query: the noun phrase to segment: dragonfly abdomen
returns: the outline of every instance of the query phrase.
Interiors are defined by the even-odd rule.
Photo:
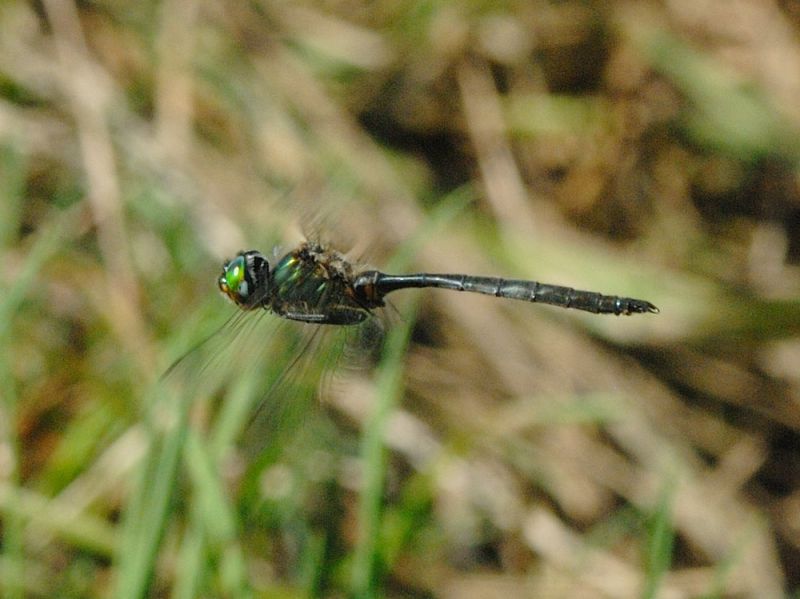
[[[655,306],[645,301],[626,297],[606,295],[596,292],[580,290],[569,287],[524,280],[514,280],[490,277],[478,277],[457,275],[452,283],[457,283],[453,288],[460,290],[485,294],[510,299],[547,304],[586,311],[598,314],[613,314],[617,315],[658,311]]]
[[[362,281],[368,288],[368,294],[371,300],[381,302],[384,295],[392,291],[405,288],[439,288],[478,293],[511,299],[547,304],[586,311],[599,314],[629,315],[635,313],[657,313],[658,309],[652,304],[646,301],[627,297],[606,295],[600,293],[524,280],[514,280],[492,277],[484,277],[456,274],[439,274],[423,273],[408,275],[388,275],[375,271],[370,271],[357,277],[356,281]]]
[[[634,313],[657,312],[656,307],[646,301],[620,296],[606,295],[596,292],[580,290],[569,287],[541,283],[534,281],[525,281],[509,280],[502,283],[499,293],[494,292],[501,297],[526,301],[542,303],[586,311],[598,314],[628,315]]]

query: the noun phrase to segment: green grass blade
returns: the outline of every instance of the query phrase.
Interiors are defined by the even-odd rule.
[[[670,479],[666,484],[650,523],[647,550],[645,588],[642,595],[643,599],[653,599],[657,596],[660,583],[669,571],[672,561],[672,555],[675,537],[672,521],[672,505],[675,483]]]
[[[202,517],[199,504],[195,503],[191,512],[186,532],[183,537],[177,560],[176,577],[171,596],[175,599],[192,599],[197,596],[206,571],[204,567],[207,555],[207,539],[201,523]]]
[[[165,432],[159,432],[151,428],[151,444],[149,453],[141,467],[135,492],[125,518],[123,540],[118,553],[119,569],[115,597],[133,599],[146,596],[158,553],[159,545],[168,525],[171,509],[171,498],[175,488],[181,452],[187,429],[187,402],[183,401],[178,408],[175,425]]]
[[[365,427],[361,444],[361,455],[364,471],[363,491],[360,500],[358,520],[359,524],[359,540],[355,550],[352,575],[352,589],[355,596],[370,597],[375,595],[379,584],[381,557],[379,545],[380,528],[383,511],[382,502],[384,481],[386,476],[386,452],[384,441],[388,420],[402,393],[403,360],[414,323],[417,303],[413,299],[408,306],[402,324],[391,330],[388,336],[383,357],[378,372],[374,410]],[[468,187],[462,187],[443,199],[431,213],[425,223],[408,242],[401,247],[386,268],[400,271],[406,269],[418,248],[438,229],[456,217],[473,198],[472,190]]]
[[[380,564],[379,533],[382,511],[383,488],[386,474],[386,452],[384,440],[388,420],[401,395],[402,389],[403,359],[414,322],[415,304],[405,316],[403,324],[390,331],[383,358],[379,367],[376,389],[376,404],[363,433],[361,448],[361,457],[363,465],[363,489],[358,513],[359,531],[359,540],[355,551],[352,578],[353,593],[358,597],[373,597],[377,591]]]
[[[246,570],[242,550],[237,541],[237,532],[236,515],[224,492],[224,484],[220,477],[218,462],[207,450],[196,432],[190,429],[186,439],[185,458],[199,510],[199,518],[195,519],[195,523],[202,526],[206,534],[204,536],[219,554],[220,567],[219,572],[221,587],[226,597],[248,597]]]

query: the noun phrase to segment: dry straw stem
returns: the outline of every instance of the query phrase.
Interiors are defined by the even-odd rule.
[[[793,6],[756,0],[664,3],[511,2],[501,6],[430,3],[201,2],[121,3],[54,1],[0,5],[0,190],[4,221],[0,278],[4,435],[0,447],[3,593],[9,596],[249,596],[267,594],[347,595],[364,590],[390,596],[780,597],[798,590],[798,430],[800,305],[797,149],[800,44]],[[167,387],[192,390],[173,404],[155,381],[172,360],[223,323],[229,314],[213,289],[220,262],[240,249],[292,245],[302,231],[342,241],[353,257],[387,270],[399,247],[410,271],[457,272],[527,278],[649,299],[663,310],[658,316],[607,318],[442,291],[400,293],[388,319],[413,330],[407,348],[389,364],[403,393],[375,420],[376,378],[370,369],[345,368],[316,396],[318,369],[306,367],[274,404],[316,407],[293,417],[305,428],[281,432],[287,441],[254,457],[237,440],[254,436],[247,418],[300,345],[293,329],[241,321],[245,336],[211,341],[208,362],[193,354]],[[36,248],[61,219],[72,223],[44,256]],[[366,460],[357,449],[365,436],[379,458]],[[256,362],[223,359],[246,346]],[[363,480],[381,481],[364,494]],[[327,354],[311,364],[337,362]]]

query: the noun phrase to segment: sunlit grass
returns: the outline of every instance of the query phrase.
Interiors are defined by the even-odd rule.
[[[769,49],[725,29],[726,13],[695,22],[672,6],[597,9],[587,3],[454,7],[442,2],[332,6],[259,2],[211,7],[188,2],[144,3],[133,13],[109,3],[65,2],[0,5],[0,490],[2,595],[10,597],[140,597],[459,596],[688,596],[779,595],[799,584],[789,562],[797,549],[793,525],[797,378],[796,170],[795,78],[778,76],[774,59],[796,72],[795,21],[785,7],[759,14]],[[304,235],[325,237],[354,259],[388,272],[451,272],[533,279],[651,300],[662,314],[614,318],[440,290],[401,292],[384,311],[388,326],[381,352],[347,363],[359,333],[315,330],[265,313],[240,316],[214,289],[220,262],[240,249],[287,250]]]

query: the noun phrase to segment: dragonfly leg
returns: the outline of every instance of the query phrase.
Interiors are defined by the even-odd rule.
[[[288,312],[284,312],[279,315],[288,319],[303,322],[320,324],[326,322],[327,318],[326,314],[318,313]]]
[[[366,309],[356,308],[344,305],[337,305],[325,313],[288,312],[284,312],[279,315],[285,318],[306,323],[317,324],[340,325],[353,325],[361,323],[369,317],[371,313]]]

